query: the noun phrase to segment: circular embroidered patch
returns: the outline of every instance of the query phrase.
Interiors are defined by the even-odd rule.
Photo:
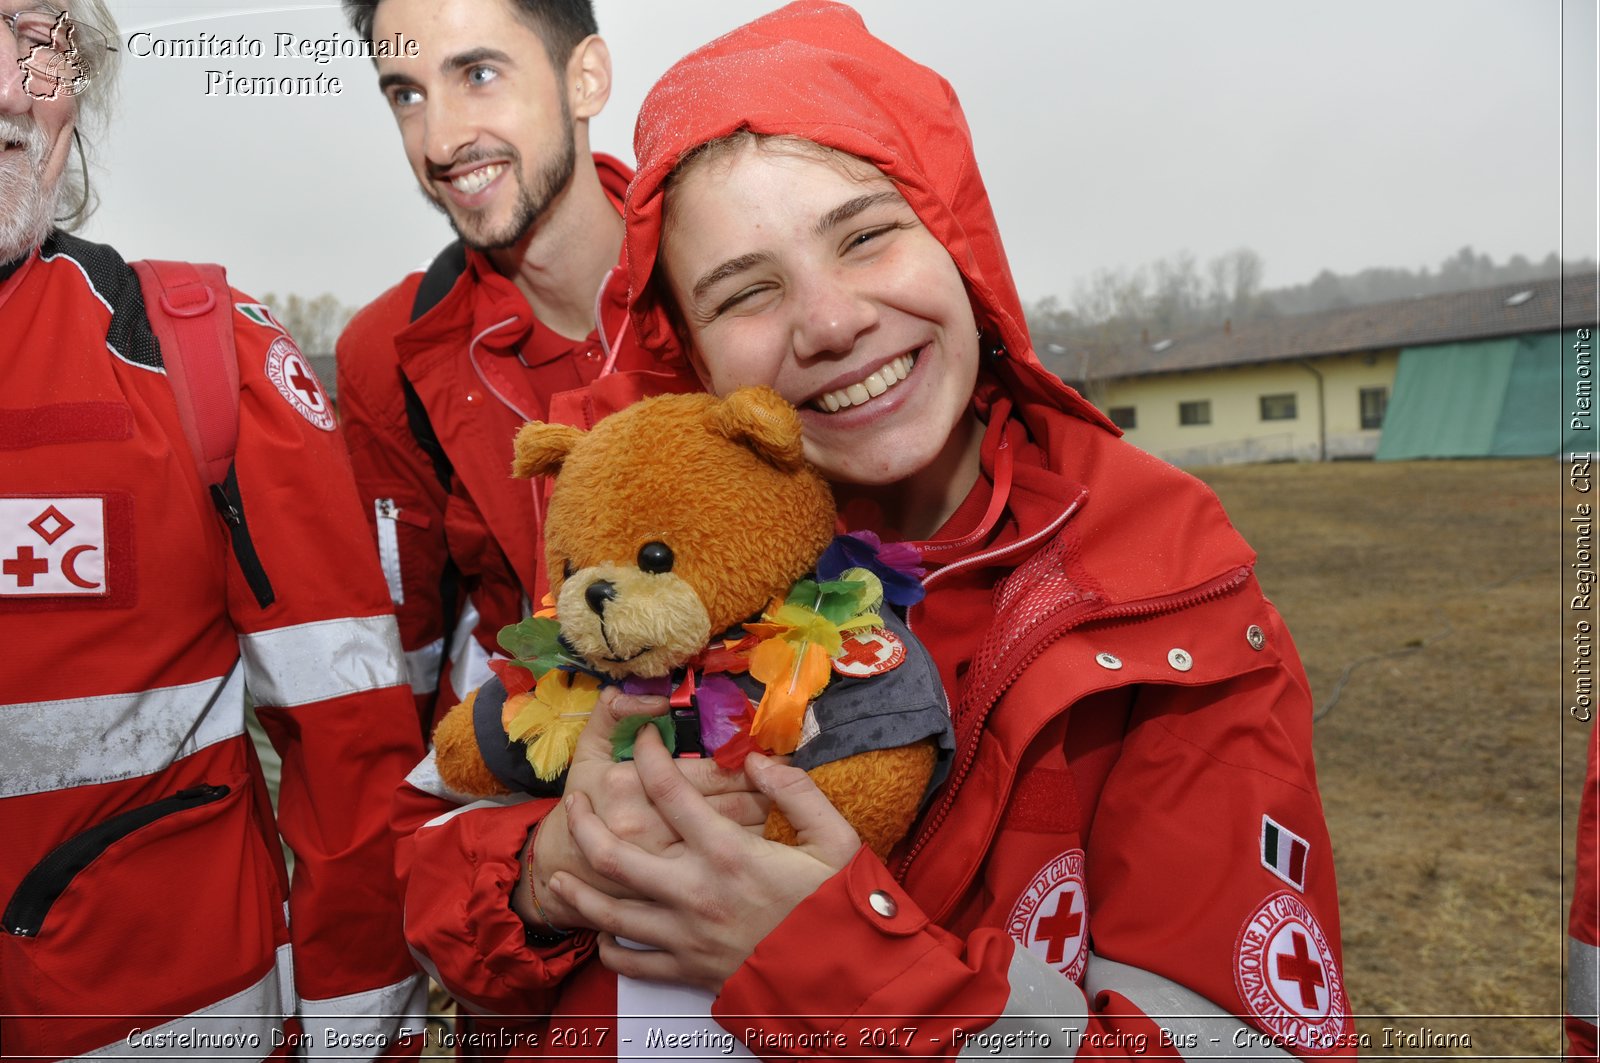
[[[855,678],[869,678],[889,672],[898,667],[906,660],[907,652],[905,645],[894,633],[882,627],[853,633],[843,640],[841,654],[832,663],[834,671],[843,676]]]
[[[1268,897],[1242,927],[1236,947],[1236,984],[1247,1009],[1287,1047],[1322,1050],[1341,1046],[1349,1016],[1348,1002],[1329,942],[1311,912],[1299,896],[1286,890]]]
[[[334,430],[335,420],[331,403],[308,361],[291,339],[281,335],[273,341],[267,350],[266,371],[269,379],[295,410],[317,428],[327,431]]]
[[[1045,962],[1076,982],[1084,971],[1088,959],[1087,908],[1083,850],[1071,849],[1054,858],[1039,872],[1022,893],[1007,920],[1007,931],[1019,945],[1042,957]]]

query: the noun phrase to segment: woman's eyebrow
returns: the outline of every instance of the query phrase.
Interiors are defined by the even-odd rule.
[[[698,302],[714,286],[726,279],[769,260],[770,256],[761,252],[753,252],[725,261],[701,276],[692,289],[693,299]]]
[[[816,222],[814,230],[818,236],[825,235],[835,227],[848,221],[866,210],[884,203],[904,202],[903,198],[896,190],[886,189],[873,193],[868,193],[845,202],[823,214]]]

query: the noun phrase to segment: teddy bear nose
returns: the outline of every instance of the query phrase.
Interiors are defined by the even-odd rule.
[[[607,603],[616,599],[617,593],[614,583],[604,580],[598,580],[586,587],[585,594],[586,601],[593,612],[603,615],[604,609]]]

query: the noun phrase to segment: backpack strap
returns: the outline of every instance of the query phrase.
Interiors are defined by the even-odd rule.
[[[427,268],[415,295],[410,320],[416,321],[443,300],[466,269],[466,252],[464,244],[458,239],[439,252]]]
[[[174,394],[181,423],[203,485],[228,528],[234,554],[258,604],[265,609],[275,601],[275,593],[250,537],[234,464],[239,429],[240,377],[231,316],[233,292],[220,265],[145,260],[132,263],[143,293],[146,315],[160,347],[164,369]]]
[[[143,288],[147,316],[161,348],[163,363],[178,405],[179,415],[202,481],[207,487],[225,482],[237,446],[240,382],[231,321],[231,291],[221,266],[148,260],[131,263]]]

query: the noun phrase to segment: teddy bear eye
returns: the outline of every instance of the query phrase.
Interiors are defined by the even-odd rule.
[[[570,580],[574,574],[575,570],[571,559],[563,559],[563,580]]]
[[[671,570],[674,563],[674,554],[666,544],[657,541],[645,544],[639,551],[637,562],[639,568],[644,572],[660,574]]]

